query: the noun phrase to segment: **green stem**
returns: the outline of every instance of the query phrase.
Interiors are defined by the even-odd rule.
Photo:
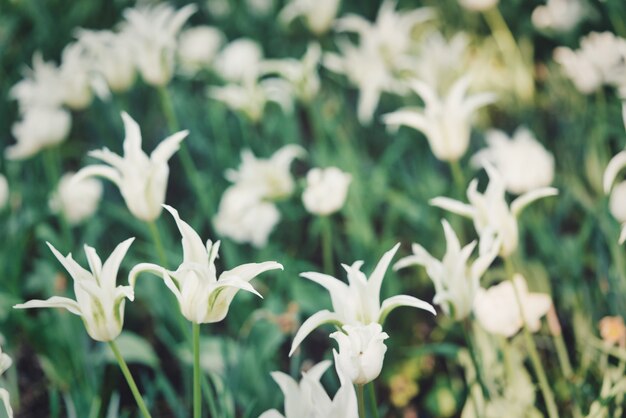
[[[333,264],[333,258],[332,235],[332,226],[330,220],[328,216],[322,216],[319,218],[321,225],[322,247],[323,264],[324,272],[331,275],[334,273]]]
[[[192,322],[193,344],[193,404],[194,418],[201,418],[201,382],[200,375],[201,377],[200,362],[200,326],[198,323]]]
[[[147,408],[127,365],[122,356],[115,342],[116,341],[109,341],[109,345],[114,354],[115,357],[129,386],[137,404],[144,418],[152,418]]]
[[[162,242],[159,230],[156,221],[147,222],[152,236],[156,251],[163,268],[167,268],[167,259]]]
[[[374,418],[379,418],[378,408],[376,396],[375,386],[374,381],[373,381],[368,384],[369,390],[370,407]]]
[[[470,355],[470,357],[476,371],[476,378],[478,382],[482,392],[485,399],[489,399],[489,392],[483,379],[482,374],[482,369],[478,357],[476,348],[472,338],[470,330],[471,324],[467,317],[463,322],[462,326],[464,334]],[[474,401],[475,405],[478,405],[478,402],[475,398]]]
[[[465,180],[464,175],[461,168],[458,160],[450,161],[449,164],[454,184],[460,197],[465,193]]]
[[[514,284],[513,278],[514,274],[514,269],[510,257],[506,257],[504,261],[508,279],[513,287],[517,304],[518,304],[520,313],[523,323],[523,332],[524,338],[529,354],[533,368],[537,377],[538,381],[546,406],[549,418],[558,418],[559,416],[554,396],[549,384],[545,370],[540,360],[536,345],[526,322],[524,312],[519,293]]]
[[[195,192],[197,198],[203,211],[207,217],[210,217],[211,208],[210,203],[207,199],[208,195],[203,188],[200,175],[191,156],[189,149],[185,141],[180,144],[178,155],[186,175],[190,180]],[[160,87],[158,90],[160,100],[169,130],[173,133],[180,131],[180,126],[171,97],[166,87]]]
[[[359,418],[366,418],[364,399],[364,386],[360,384],[357,384],[356,387],[357,398],[358,406],[358,410]]]
[[[57,146],[44,151],[43,160],[45,173],[50,183],[50,190],[57,190],[58,188],[61,177],[61,164]],[[60,207],[57,216],[63,240],[68,249],[71,250],[73,246],[73,238],[70,226],[64,213],[64,209]]]

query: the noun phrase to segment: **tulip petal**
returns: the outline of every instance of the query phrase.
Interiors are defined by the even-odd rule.
[[[397,307],[404,306],[412,307],[428,311],[434,315],[436,315],[435,308],[429,303],[412,296],[406,295],[398,295],[391,297],[382,302],[380,313],[378,321],[381,325],[385,320],[388,314]]]
[[[193,262],[205,265],[208,263],[209,256],[207,250],[199,236],[193,228],[179,217],[177,210],[167,204],[162,206],[173,216],[181,235],[181,240],[183,248],[184,262]]]
[[[382,116],[382,122],[392,128],[396,128],[401,125],[409,127],[424,133],[427,133],[430,125],[427,119],[420,110],[412,110],[409,108],[404,108],[397,111],[386,114]]]
[[[327,289],[330,295],[333,307],[337,307],[344,303],[347,297],[349,297],[349,289],[348,285],[332,276],[321,273],[313,272],[305,272],[300,274],[300,276],[315,282]]]
[[[184,130],[173,134],[162,141],[157,146],[153,151],[150,156],[151,161],[158,164],[165,164],[180,147],[180,143],[188,136],[189,132],[188,130]]]
[[[613,157],[610,161],[605,170],[603,178],[603,185],[604,191],[607,195],[609,193],[616,178],[619,173],[626,165],[626,150],[620,152]]]
[[[624,223],[621,225],[621,229],[619,239],[619,244],[623,244],[626,239],[626,223]]]
[[[0,388],[0,399],[3,403],[6,410],[7,415],[9,418],[13,418],[13,411],[10,404],[9,393],[7,390]]]
[[[111,151],[106,147],[99,150],[93,150],[88,152],[88,155],[92,157],[100,160],[111,165],[115,169],[121,172],[125,165],[125,160],[119,155]]]
[[[145,272],[147,273],[151,273],[157,276],[164,278],[166,273],[166,269],[158,265],[151,263],[141,263],[134,266],[129,273],[128,281],[131,287],[135,288],[135,284],[138,275]]]
[[[551,187],[544,187],[526,193],[520,196],[513,201],[511,205],[511,212],[516,218],[526,206],[535,201],[542,198],[552,196],[558,195],[558,189]]]
[[[122,118],[125,131],[125,138],[123,143],[124,153],[124,157],[133,159],[134,156],[138,153],[143,153],[141,146],[142,139],[141,134],[140,128],[138,124],[129,114],[125,112],[121,112],[121,116]]]
[[[265,271],[277,269],[284,270],[283,266],[279,263],[272,261],[267,262],[257,263],[249,263],[238,266],[228,271],[221,273],[218,283],[231,278],[236,277],[247,282]]]
[[[284,415],[280,414],[276,409],[272,409],[266,411],[259,416],[259,418],[285,418]]]
[[[430,200],[428,204],[468,218],[473,218],[475,214],[475,209],[471,205],[463,203],[457,200],[445,197],[437,197]]]
[[[239,290],[244,290],[254,294],[263,299],[263,297],[250,283],[241,279],[237,277],[228,277],[230,278],[220,279],[215,286],[215,299],[218,298],[221,291],[220,289],[228,287],[233,288]]]
[[[31,300],[24,303],[13,306],[14,309],[21,309],[44,308],[62,308],[66,309],[75,315],[82,316],[80,308],[78,304],[75,300],[64,297],[54,296],[46,300]]]
[[[90,165],[78,171],[74,176],[72,180],[74,182],[79,182],[89,177],[102,177],[107,179],[111,181],[119,187],[122,183],[122,179],[120,174],[115,168],[103,165]]]
[[[95,278],[99,281],[101,276],[102,268],[102,263],[94,248],[84,244],[84,249],[90,269]]]
[[[69,273],[73,280],[77,281],[86,280],[92,278],[92,274],[82,267],[76,262],[72,259],[71,253],[66,257],[61,254],[54,246],[48,242],[46,243],[54,255],[67,271]]]
[[[336,313],[326,310],[322,310],[314,314],[305,321],[302,324],[294,337],[289,354],[290,358],[303,340],[314,330],[321,325],[327,323],[334,323],[341,326],[341,322],[339,317]]]
[[[111,289],[115,288],[117,276],[120,265],[130,246],[136,238],[132,237],[117,245],[117,246],[105,262],[102,268],[102,275],[100,279],[100,283],[102,287]]]
[[[379,261],[376,266],[374,270],[370,276],[367,284],[368,290],[369,295],[379,301],[379,297],[383,279],[385,274],[388,269],[390,263],[400,246],[400,243],[397,243],[392,249],[387,251]]]

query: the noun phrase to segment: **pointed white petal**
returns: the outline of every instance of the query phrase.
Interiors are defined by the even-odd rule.
[[[289,353],[290,358],[294,352],[305,338],[307,336],[314,330],[321,325],[327,323],[333,323],[341,325],[340,319],[336,313],[326,310],[322,310],[309,317],[300,327],[295,336]]]
[[[109,257],[105,262],[102,268],[102,275],[100,281],[102,287],[114,288],[116,285],[117,276],[120,265],[130,246],[135,239],[134,236],[124,241],[117,246]]]
[[[90,269],[93,275],[99,280],[102,270],[102,263],[94,248],[84,244],[84,249]]]
[[[15,309],[48,308],[62,308],[66,309],[72,313],[81,316],[81,311],[78,303],[74,300],[64,297],[54,296],[46,300],[32,300],[22,304],[18,304],[13,307]]]
[[[125,112],[122,112],[121,115],[123,121],[125,132],[125,137],[123,145],[125,157],[131,157],[138,153],[142,153],[141,146],[141,141],[142,141],[140,128],[136,121]]]
[[[558,195],[558,189],[551,187],[544,187],[526,193],[520,196],[513,201],[511,205],[511,212],[516,218],[524,208],[529,204],[539,199],[546,197]]]
[[[9,394],[7,390],[0,388],[0,400],[3,402],[8,418],[13,418],[13,411],[10,404]]]
[[[66,257],[61,254],[54,246],[48,242],[46,243],[54,255],[57,259],[63,266],[70,275],[73,280],[77,281],[84,280],[88,278],[92,277],[92,274],[79,265],[76,261],[73,260],[71,253]]]
[[[374,270],[370,276],[367,284],[370,297],[374,298],[379,301],[379,297],[383,279],[391,261],[395,255],[401,244],[397,243],[393,248],[385,253],[378,263]]]
[[[128,281],[130,286],[134,288],[138,275],[145,272],[154,274],[155,275],[164,278],[166,273],[166,269],[158,265],[150,263],[141,263],[134,266],[130,271]]]
[[[429,203],[432,206],[438,207],[453,213],[469,218],[473,218],[475,213],[475,209],[471,205],[463,203],[457,200],[445,197],[437,197],[430,200]]]
[[[417,110],[413,110],[406,108],[394,112],[383,115],[382,118],[383,123],[393,128],[397,128],[399,126],[406,126],[427,134],[429,129],[430,123],[421,111]]]
[[[626,150],[620,152],[613,157],[610,161],[604,173],[603,180],[603,185],[604,191],[607,195],[609,193],[616,178],[619,173],[626,165]]]
[[[80,170],[73,176],[72,181],[77,183],[89,177],[100,177],[105,178],[111,181],[120,187],[122,181],[120,173],[112,167],[107,166],[103,165],[90,165]]]
[[[413,307],[424,310],[436,315],[435,308],[429,303],[412,296],[406,295],[397,295],[387,299],[382,303],[378,321],[381,325],[384,322],[388,314],[394,309],[401,306],[406,306]]]
[[[176,209],[168,205],[162,205],[174,218],[182,238],[181,242],[183,247],[184,261],[187,262],[193,262],[207,265],[208,261],[208,253],[201,239],[194,229],[180,218]]]
[[[151,154],[150,158],[153,162],[163,164],[167,162],[172,156],[175,152],[179,150],[181,141],[188,136],[189,132],[188,130],[184,130],[176,133],[168,137],[158,144]]]
[[[254,294],[262,299],[263,297],[249,282],[242,280],[237,277],[231,277],[226,279],[220,279],[215,287],[216,290],[220,288],[229,287],[247,291]]]
[[[621,229],[619,239],[619,244],[623,244],[626,239],[626,223],[624,223],[621,225]]]
[[[222,273],[218,281],[227,280],[231,278],[235,277],[247,282],[253,278],[266,271],[271,270],[278,269],[283,270],[283,266],[279,263],[272,261],[267,262],[259,263],[249,263],[241,265],[230,270]]]

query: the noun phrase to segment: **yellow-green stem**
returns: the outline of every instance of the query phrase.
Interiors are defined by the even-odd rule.
[[[473,364],[476,371],[476,378],[478,382],[482,392],[485,399],[489,399],[489,392],[486,386],[482,377],[482,370],[478,356],[478,352],[471,336],[471,325],[470,320],[467,318],[463,321],[462,326],[463,330],[471,360]],[[474,401],[475,405],[478,405],[478,402],[475,398]]]
[[[558,418],[559,416],[554,396],[549,384],[545,370],[540,360],[536,345],[529,329],[526,323],[524,311],[519,293],[514,284],[513,275],[514,277],[514,268],[509,257],[505,257],[504,261],[508,279],[513,287],[515,296],[523,323],[523,332],[524,338],[532,365],[538,380],[539,385],[547,408],[549,418]]]
[[[115,342],[110,340],[109,345],[114,354],[115,357],[129,386],[137,404],[144,418],[152,418],[147,408],[127,365],[122,356]]]
[[[366,418],[364,399],[364,386],[360,384],[357,384],[356,387],[357,396],[358,410],[359,418]]]
[[[370,407],[374,418],[379,418],[377,401],[374,381],[373,381],[368,384],[369,390]]]
[[[334,271],[333,268],[333,257],[332,234],[332,227],[331,222],[328,216],[321,216],[319,220],[321,224],[322,249],[323,263],[324,273],[332,275]]]
[[[450,161],[449,164],[454,184],[457,192],[459,196],[463,195],[465,191],[465,180],[464,175],[461,168],[458,160]]]
[[[201,374],[200,365],[200,326],[198,323],[192,322],[193,346],[193,404],[194,418],[201,418],[201,383],[200,378]]]
[[[167,259],[162,242],[159,230],[156,221],[147,222],[153,239],[157,255],[161,264],[165,268],[167,268]]]

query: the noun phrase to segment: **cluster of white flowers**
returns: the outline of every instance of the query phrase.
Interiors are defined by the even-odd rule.
[[[547,0],[546,4],[536,7],[532,14],[532,22],[534,26],[540,29],[546,29],[558,32],[568,32],[574,28],[586,17],[587,11],[585,5],[582,0]]]
[[[577,89],[585,95],[596,91],[604,85],[610,85],[618,88],[623,96],[626,95],[626,40],[609,32],[598,33],[592,32],[580,40],[580,47],[577,51],[566,47],[557,47],[554,52],[554,60],[560,64],[567,77],[571,79]]]
[[[334,22],[340,5],[340,0],[290,0],[281,11],[278,18],[286,25],[290,24],[294,19],[301,18],[308,29],[315,34],[319,36],[325,33],[330,29]]]

